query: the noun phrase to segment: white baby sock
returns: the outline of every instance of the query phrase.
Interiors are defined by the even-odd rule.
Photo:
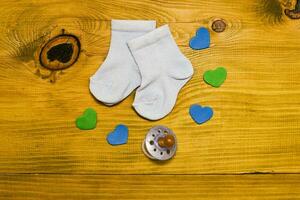
[[[90,90],[94,97],[100,101],[107,105],[112,105],[117,103],[121,101],[129,95],[134,89],[140,85],[141,81],[139,70],[128,48],[127,43],[129,41],[155,29],[156,23],[155,21],[131,20],[112,20],[111,25],[111,42],[109,52],[104,62],[94,75],[90,79]]]
[[[173,38],[167,24],[157,29],[138,38],[131,40],[128,45],[136,62],[137,63],[142,77],[141,86],[137,89],[133,105],[136,111],[145,118],[152,120],[157,120],[166,116],[173,108],[176,102],[177,96],[180,90],[193,75],[193,68],[191,62],[182,54]]]

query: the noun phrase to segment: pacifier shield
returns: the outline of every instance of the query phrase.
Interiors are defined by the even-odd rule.
[[[151,128],[147,134],[142,144],[142,149],[145,155],[149,158],[155,160],[160,160],[162,161],[171,159],[175,155],[177,147],[177,142],[176,137],[172,130],[164,126],[156,126],[152,128]]]

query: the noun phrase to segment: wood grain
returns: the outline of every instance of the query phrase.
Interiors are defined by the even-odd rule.
[[[33,199],[61,199],[65,200],[74,199],[140,199],[146,200],[161,199],[171,200],[176,199],[183,200],[187,199],[200,200],[214,199],[223,200],[248,200],[259,199],[270,200],[279,199],[298,200],[300,195],[300,175],[259,175],[225,176],[211,175],[213,176],[185,175],[178,176],[174,175],[149,176],[137,175],[113,176],[98,175],[86,176],[80,175],[22,175],[18,176],[12,175],[2,175],[0,178],[0,199],[32,200]]]
[[[20,199],[24,193],[21,184],[35,181],[39,183],[46,181],[47,186],[29,185],[28,199],[37,199],[41,194],[42,199],[52,199],[50,185],[56,188],[56,176],[63,176],[61,185],[68,185],[70,193],[88,178],[95,180],[88,183],[97,187],[99,178],[109,185],[110,178],[119,180],[124,190],[129,189],[122,177],[127,178],[133,183],[136,179],[132,174],[141,175],[137,184],[145,179],[149,185],[161,176],[171,177],[178,175],[171,186],[178,189],[178,183],[190,175],[178,199],[184,198],[183,192],[198,181],[203,185],[207,179],[199,175],[212,174],[220,174],[210,180],[219,180],[218,184],[222,184],[232,178],[237,181],[228,185],[234,187],[244,181],[244,173],[273,173],[278,175],[258,176],[262,187],[270,188],[270,192],[263,196],[264,191],[254,187],[255,197],[245,196],[243,187],[232,191],[227,188],[227,193],[216,192],[222,200],[231,197],[238,199],[271,198],[278,188],[284,188],[280,181],[295,182],[287,187],[294,189],[300,183],[288,173],[300,174],[300,62],[298,58],[300,47],[300,20],[291,20],[282,13],[289,2],[285,0],[247,0],[242,2],[237,0],[210,1],[190,0],[155,1],[151,0],[116,0],[112,1],[96,0],[47,0],[6,0],[0,2],[0,176],[1,186],[9,197]],[[150,122],[139,117],[131,107],[134,97],[134,93],[121,103],[113,107],[107,107],[96,101],[90,94],[88,88],[89,77],[96,71],[107,55],[110,39],[110,19],[155,19],[159,25],[169,24],[173,35],[182,52],[192,61],[195,72],[194,77],[180,92],[175,108],[171,114],[162,120],[155,122]],[[82,51],[76,64],[66,70],[54,72],[41,67],[37,59],[38,51],[45,42],[62,32],[62,29],[79,37],[82,47]],[[175,159],[165,163],[157,163],[149,160],[141,153],[141,143],[148,129],[156,125],[166,125],[176,133],[179,143],[178,151]],[[92,107],[99,113],[98,127],[91,131],[80,131],[75,127],[74,120],[87,107]],[[203,71],[224,65],[228,71],[228,78],[221,88],[216,89],[204,84],[202,77]],[[189,105],[196,103],[213,107],[215,114],[212,120],[201,126],[195,124],[188,115]],[[187,46],[199,26],[204,26],[210,29],[212,43],[211,48],[201,51],[194,51]],[[112,147],[106,143],[106,136],[119,122],[128,125],[130,131],[128,145]],[[210,27],[212,20],[222,18],[228,25],[223,33],[214,33]],[[289,198],[285,192],[278,194],[281,199],[292,199],[299,195],[295,189]],[[82,197],[101,197],[96,188],[89,194],[82,194]],[[252,178],[245,178],[245,185],[256,187]],[[101,190],[106,198],[112,195],[109,190]],[[141,197],[150,198],[145,191],[137,194]],[[21,186],[13,186],[14,179],[19,179]],[[29,173],[44,173],[48,175],[25,175]],[[191,199],[201,199],[197,192]],[[215,188],[213,184],[204,191]],[[13,195],[14,190],[21,191]],[[59,197],[65,197],[60,191]],[[121,197],[130,199],[130,195]],[[40,194],[37,190],[46,191]],[[117,175],[105,177],[109,174]]]

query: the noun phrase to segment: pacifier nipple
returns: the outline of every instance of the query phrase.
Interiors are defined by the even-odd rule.
[[[162,148],[167,148],[169,149],[173,147],[175,143],[175,139],[174,136],[173,136],[170,134],[166,134],[165,136],[158,138],[158,145]]]

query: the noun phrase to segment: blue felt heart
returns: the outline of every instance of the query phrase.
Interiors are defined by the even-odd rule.
[[[128,130],[127,126],[121,124],[117,126],[116,127],[113,132],[109,133],[107,137],[107,142],[112,145],[117,145],[126,144],[128,139]]]
[[[199,105],[195,104],[190,107],[189,113],[192,118],[197,124],[201,124],[207,121],[212,118],[213,114],[213,112],[212,108],[208,107],[202,107]]]
[[[197,50],[205,49],[209,47],[210,45],[210,34],[207,28],[202,27],[198,29],[196,33],[196,36],[191,39],[189,44],[192,49]]]

